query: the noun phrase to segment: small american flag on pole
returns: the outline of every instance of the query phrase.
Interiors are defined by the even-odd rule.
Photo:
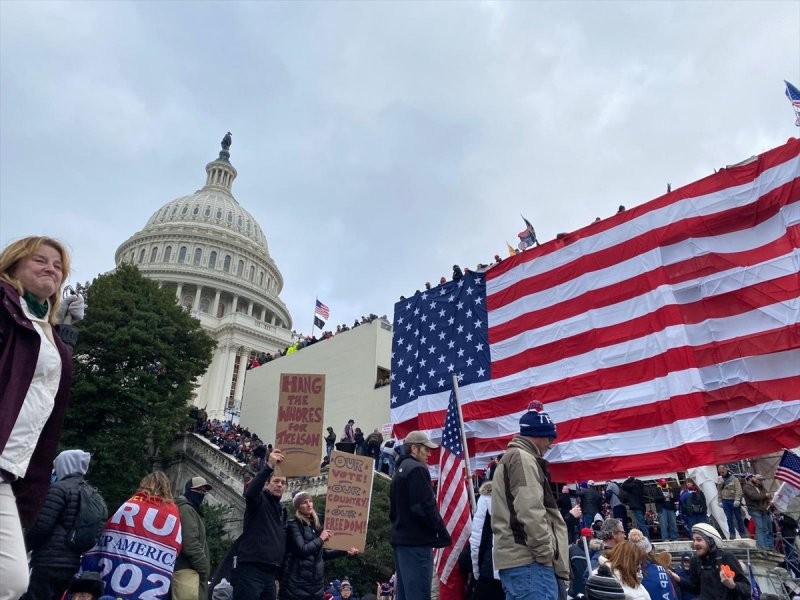
[[[442,437],[440,456],[440,477],[437,490],[437,506],[452,540],[452,544],[437,551],[436,562],[436,571],[440,581],[447,583],[454,568],[457,564],[459,555],[469,541],[471,530],[470,502],[466,485],[464,451],[459,413],[455,393],[451,391]]]
[[[328,321],[330,313],[328,306],[316,299],[315,314],[320,316],[323,320]]]
[[[775,474],[775,479],[785,482],[799,489],[800,489],[800,456],[797,455],[787,450],[785,450]]]
[[[791,103],[795,111],[796,116],[796,120],[795,125],[800,127],[800,90],[793,85],[785,80],[786,88],[785,94]]]

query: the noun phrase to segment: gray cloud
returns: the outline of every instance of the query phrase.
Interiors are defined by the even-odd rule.
[[[797,132],[781,85],[784,77],[800,84],[800,2],[685,3],[681,2],[389,3],[88,3],[4,2],[0,10],[0,242],[40,231],[66,239],[75,251],[76,279],[84,280],[113,267],[114,250],[164,203],[202,187],[205,163],[215,158],[222,133],[233,131],[232,161],[240,173],[233,192],[264,228],[272,254],[285,276],[284,298],[299,329],[309,330],[315,295],[331,306],[333,325],[370,313],[391,313],[393,301],[450,272],[453,263],[472,266],[504,251],[523,227],[520,212],[533,221],[543,240],[614,213],[618,204],[637,205],[663,193],[669,180],[675,187],[711,173],[712,169],[778,145]]]

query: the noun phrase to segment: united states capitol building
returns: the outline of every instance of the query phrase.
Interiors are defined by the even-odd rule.
[[[212,418],[230,418],[238,414],[241,404],[246,366],[251,357],[263,352],[275,354],[293,343],[291,314],[279,296],[283,287],[283,276],[270,255],[266,237],[258,223],[239,203],[232,193],[232,184],[238,173],[230,161],[230,133],[223,140],[218,158],[207,164],[205,185],[195,193],[172,200],[158,209],[141,229],[120,245],[115,254],[116,265],[125,262],[135,264],[145,276],[174,291],[177,301],[199,319],[202,326],[217,343],[210,366],[195,390],[194,404],[205,409]]]

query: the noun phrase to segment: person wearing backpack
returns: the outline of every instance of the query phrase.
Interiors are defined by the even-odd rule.
[[[45,500],[44,505],[35,523],[27,532],[25,538],[27,549],[32,552],[30,563],[32,569],[27,592],[23,597],[27,600],[49,600],[59,597],[68,587],[73,576],[78,569],[81,558],[81,551],[68,543],[69,534],[78,518],[80,510],[81,486],[87,485],[84,477],[88,470],[91,457],[89,453],[78,449],[62,451],[55,459],[54,463],[56,480],[51,486]]]
[[[685,481],[685,489],[680,493],[679,500],[679,507],[689,536],[691,539],[691,531],[693,526],[699,523],[707,523],[707,505],[704,493],[699,488],[693,479],[687,477]]]

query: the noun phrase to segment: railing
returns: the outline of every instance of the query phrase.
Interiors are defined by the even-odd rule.
[[[241,495],[244,490],[243,483],[248,473],[247,467],[231,456],[223,452],[216,446],[198,434],[190,433],[185,436],[184,454],[205,466],[222,483],[236,494]]]

